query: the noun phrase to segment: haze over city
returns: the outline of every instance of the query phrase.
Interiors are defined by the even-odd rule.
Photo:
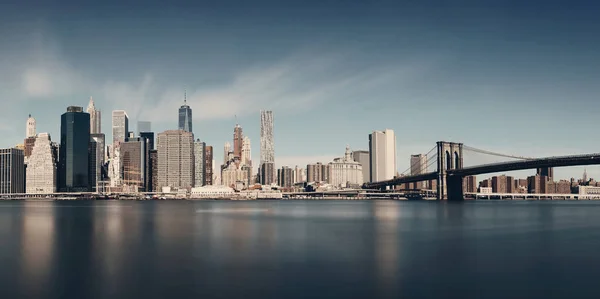
[[[558,2],[466,1],[460,6],[449,6],[443,1],[418,2],[382,1],[367,3],[349,3],[345,1],[262,1],[180,2],[165,9],[156,2],[134,4],[106,1],[85,7],[65,0],[60,5],[37,2],[0,4],[0,97],[4,105],[0,113],[1,147],[10,147],[23,141],[23,129],[28,113],[36,118],[38,132],[47,132],[58,141],[61,115],[69,105],[86,106],[91,95],[104,115],[102,128],[110,141],[110,111],[120,109],[127,111],[133,125],[139,120],[149,120],[155,132],[177,128],[177,110],[187,89],[188,103],[194,110],[194,134],[215,148],[215,161],[222,161],[221,146],[232,138],[234,124],[239,123],[256,146],[259,139],[259,110],[274,110],[276,166],[326,162],[343,155],[347,143],[354,150],[368,149],[368,134],[374,130],[393,129],[397,137],[397,160],[400,173],[408,167],[410,154],[425,153],[439,140],[454,141],[497,152],[526,156],[543,156],[599,152],[600,141],[590,136],[597,123],[593,107],[600,88],[596,82],[599,74],[597,4],[587,1],[570,2],[567,11]],[[583,167],[555,168],[557,178],[582,177]],[[600,177],[599,167],[587,167],[588,177]],[[494,162],[474,156],[466,163]],[[253,151],[253,160],[258,161],[259,151]]]

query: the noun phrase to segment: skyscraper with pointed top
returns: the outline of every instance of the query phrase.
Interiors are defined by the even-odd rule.
[[[90,100],[87,109],[87,113],[90,114],[90,134],[100,134],[101,132],[101,111],[97,109],[96,110],[95,104],[92,97],[90,97]]]
[[[243,134],[242,127],[238,124],[234,127],[233,142],[233,147],[234,157],[242,158],[243,140]]]
[[[35,137],[36,137],[36,122],[35,118],[33,118],[31,114],[29,114],[26,125],[26,138]]]
[[[185,91],[184,94],[184,103],[179,109],[179,115],[178,126],[179,130],[182,130],[188,132],[192,132],[193,134],[192,123],[192,110],[187,104],[187,91]]]

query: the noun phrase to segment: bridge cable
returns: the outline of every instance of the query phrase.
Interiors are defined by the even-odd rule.
[[[463,144],[463,149],[469,150],[470,151],[479,153],[484,154],[502,157],[509,158],[524,160],[535,160],[535,158],[519,156],[505,154],[497,153],[485,150],[483,150],[464,145]]]

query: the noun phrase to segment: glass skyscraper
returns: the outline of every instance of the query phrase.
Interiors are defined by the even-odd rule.
[[[90,115],[84,112],[82,107],[71,106],[67,108],[67,112],[61,115],[61,143],[59,151],[59,192],[86,192],[91,191],[89,176],[89,155],[90,135]]]
[[[182,130],[188,132],[192,132],[193,134],[192,123],[192,110],[187,104],[187,96],[185,95],[184,99],[184,103],[179,109],[179,117],[178,126],[179,130]]]

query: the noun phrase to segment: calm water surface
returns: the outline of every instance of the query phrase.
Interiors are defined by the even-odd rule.
[[[169,202],[80,201],[72,202],[16,202],[0,201],[0,298],[600,298],[600,202],[477,202],[455,203],[376,201],[349,201]]]

